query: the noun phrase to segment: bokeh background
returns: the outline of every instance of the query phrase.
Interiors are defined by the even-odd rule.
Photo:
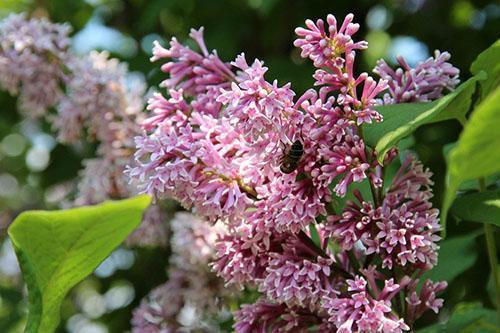
[[[293,47],[294,29],[307,18],[325,18],[329,12],[341,18],[351,11],[362,28],[356,37],[367,39],[371,48],[362,54],[357,71],[371,71],[377,59],[386,58],[393,63],[397,54],[405,56],[411,65],[425,59],[436,49],[452,53],[451,62],[460,69],[462,81],[469,77],[468,67],[477,55],[497,39],[500,28],[500,3],[489,0],[390,0],[386,1],[243,0],[1,0],[0,5],[0,19],[14,12],[25,11],[36,17],[48,17],[55,22],[69,22],[73,27],[73,50],[83,54],[94,49],[109,51],[113,56],[128,63],[130,70],[144,76],[150,86],[156,86],[163,78],[158,66],[149,62],[153,39],[167,42],[173,35],[185,41],[191,27],[205,26],[205,36],[209,49],[216,49],[223,60],[229,61],[242,51],[251,59],[258,56],[270,68],[266,78],[277,79],[282,84],[291,80],[294,89],[300,94],[312,85],[313,66],[300,58],[298,50]],[[93,156],[95,148],[92,144],[66,146],[57,144],[48,123],[25,119],[17,112],[16,99],[0,91],[0,332],[22,332],[26,312],[26,295],[15,259],[6,235],[6,227],[18,213],[27,209],[54,209],[68,196],[83,159]],[[168,248],[120,248],[98,268],[96,272],[72,291],[63,308],[63,321],[57,332],[91,333],[126,332],[130,327],[131,312],[151,288],[165,281],[169,252]],[[435,174],[435,206],[441,207],[445,168],[443,146],[456,140],[461,127],[457,122],[450,121],[421,127],[410,141],[411,148]],[[482,237],[478,237],[476,245],[475,264],[449,287],[444,296],[447,310],[460,301],[480,301],[491,306],[488,290],[488,265]],[[450,236],[472,232],[474,226],[460,225],[450,217]]]

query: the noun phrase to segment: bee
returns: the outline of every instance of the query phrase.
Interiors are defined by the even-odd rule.
[[[280,168],[281,172],[286,173],[284,174],[289,174],[296,170],[302,157],[304,152],[302,143],[300,140],[296,140],[287,150],[286,148],[282,157],[281,156],[280,164],[281,162]]]

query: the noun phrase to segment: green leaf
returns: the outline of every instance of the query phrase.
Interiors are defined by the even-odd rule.
[[[492,304],[496,307],[500,306],[500,304],[497,304],[496,294],[495,285],[495,278],[494,274],[489,274],[489,279],[487,283],[486,288],[489,298]],[[500,264],[498,264],[497,267],[497,272],[500,272]]]
[[[485,71],[489,77],[481,83],[481,96],[483,100],[486,96],[500,85],[500,38],[491,46],[480,54],[472,64],[470,70],[472,74],[476,75],[481,71]]]
[[[317,230],[315,225],[312,222],[309,226],[310,236],[312,240],[316,245],[316,246],[321,247],[321,244],[319,234]]]
[[[19,215],[10,227],[8,231],[17,255],[29,293],[29,311],[28,320],[25,332],[34,333],[50,333],[54,331],[60,321],[60,309],[61,303],[70,289],[94,271],[99,264],[115,249],[140,222],[143,210],[149,205],[151,199],[147,196],[139,196],[131,199],[105,203],[95,206],[77,208],[61,211],[27,211]]]
[[[427,103],[418,103],[400,104],[381,106],[376,107],[377,111],[383,115],[384,121],[380,123],[367,124],[364,130],[365,140],[370,146],[374,146],[378,154],[378,161],[382,162],[386,153],[402,139],[408,136],[412,133],[419,127],[425,124],[437,122],[452,119],[456,119],[463,123],[465,122],[465,116],[469,109],[471,102],[471,98],[475,91],[477,82],[486,79],[487,76],[485,72],[481,72],[463,83],[453,92],[435,101]]]
[[[463,195],[455,200],[450,210],[452,214],[463,220],[475,222],[489,223],[500,226],[500,190],[496,190],[494,191],[487,191]]]
[[[500,137],[498,133],[500,126],[500,88],[497,88],[489,97],[482,102],[472,114],[469,121],[462,132],[456,146],[450,151],[448,159],[448,167],[446,180],[447,184],[442,209],[442,221],[446,221],[447,212],[453,201],[460,184],[465,181],[489,176],[500,171]],[[445,230],[445,223],[443,223],[443,230]]]
[[[480,233],[475,233],[446,239],[440,243],[440,247],[438,260],[438,264],[430,271],[425,273],[421,280],[430,279],[434,281],[444,280],[449,283],[462,273],[474,265],[478,256],[477,251],[475,251],[475,239]]]
[[[460,184],[458,188],[458,191],[466,191],[477,190],[478,188],[478,180],[474,179],[472,180],[465,181]],[[492,175],[485,177],[485,183],[487,187],[500,181],[500,174],[494,174],[496,175]],[[457,143],[453,142],[454,143],[447,144],[443,146],[443,155],[447,161],[450,151],[451,153],[452,149],[456,147]]]
[[[447,322],[443,324],[436,324],[425,328],[418,331],[418,333],[467,333],[491,333],[498,332],[497,328],[498,320],[495,311],[484,308],[478,303],[460,303],[455,308],[452,314]]]

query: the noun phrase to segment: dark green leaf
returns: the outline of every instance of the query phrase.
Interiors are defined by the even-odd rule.
[[[84,207],[61,211],[30,211],[20,214],[9,228],[8,232],[17,254],[29,292],[29,312],[27,325],[25,331],[31,333],[50,333],[54,331],[60,321],[60,306],[67,292],[75,285],[93,272],[98,265],[115,249],[140,222],[143,210],[149,205],[151,199],[147,196],[141,196],[130,199],[113,202],[106,202],[96,206]]]
[[[500,227],[500,190],[488,191],[468,194],[461,196],[455,200],[451,208],[451,213],[462,220],[494,224]]]
[[[496,318],[496,313],[492,310],[484,308],[479,303],[461,303],[456,306],[451,316],[447,322],[443,324],[436,324],[417,331],[420,333],[479,333],[488,333],[498,332],[498,318]]]
[[[440,244],[438,263],[433,269],[425,274],[421,280],[430,279],[434,281],[444,280],[450,282],[462,273],[474,265],[478,255],[474,248],[475,240],[479,233],[474,233],[463,236],[450,238],[443,241]]]

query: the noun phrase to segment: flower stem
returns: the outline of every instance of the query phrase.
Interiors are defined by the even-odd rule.
[[[496,299],[496,305],[497,311],[500,316],[500,277],[498,273],[498,264],[497,251],[495,243],[494,234],[494,227],[488,223],[484,223],[484,231],[486,239],[486,242],[491,271],[494,280]],[[479,178],[479,191],[482,192],[486,190],[485,178]]]
[[[368,177],[368,180],[375,207],[379,207],[380,205],[380,198],[379,194],[382,192],[379,192],[373,183],[370,177]],[[371,155],[364,142],[364,133],[362,125],[358,126],[357,125],[358,135],[361,139],[365,145],[365,153],[367,157]],[[372,158],[369,158],[369,162],[371,166],[372,162]],[[373,172],[373,171],[370,166],[370,168],[367,173]]]
[[[305,245],[320,256],[326,258],[330,258],[330,257],[324,250],[317,246],[314,242],[305,232],[301,230],[297,235],[298,239]],[[341,267],[339,264],[335,263],[334,262],[331,266],[332,270],[341,275],[345,278],[352,278],[352,275]]]

